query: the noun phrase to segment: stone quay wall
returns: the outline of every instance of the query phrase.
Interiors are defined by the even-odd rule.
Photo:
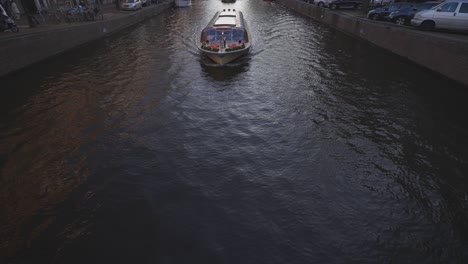
[[[10,73],[68,50],[110,34],[115,33],[130,26],[134,25],[163,11],[173,6],[173,1],[167,0],[159,4],[146,7],[139,11],[135,12],[128,11],[128,14],[119,15],[106,20],[68,25],[41,30],[40,28],[34,31],[26,33],[11,34],[0,38],[0,72],[0,76]]]
[[[424,32],[408,27],[375,21],[357,17],[342,12],[338,12],[318,7],[302,1],[294,0],[276,0],[276,2],[320,22],[327,24],[345,33],[370,42],[393,53],[410,60],[415,63],[463,84],[468,86],[468,37],[455,34],[443,34],[435,32]]]

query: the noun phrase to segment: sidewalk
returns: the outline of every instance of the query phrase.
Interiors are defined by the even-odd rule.
[[[28,23],[25,15],[22,15],[20,19],[15,21],[19,29],[19,33],[8,32],[10,31],[0,32],[0,39],[21,36],[21,35],[32,34],[50,30],[59,29],[76,26],[76,25],[94,23],[94,21],[87,21],[68,23],[64,21],[58,24],[54,24],[42,23],[35,27],[30,27]],[[108,4],[101,5],[101,11],[103,14],[103,19],[108,20],[124,16],[129,14],[133,12],[140,12],[146,8],[146,7],[136,11],[120,11],[116,9],[116,5],[113,3]],[[156,5],[156,3],[154,3],[149,6]],[[101,19],[96,18],[96,22]]]

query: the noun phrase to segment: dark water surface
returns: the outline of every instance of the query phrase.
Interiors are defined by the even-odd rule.
[[[0,100],[0,263],[7,263],[298,263],[468,263],[468,103],[468,89],[358,40],[349,37],[269,2],[240,0],[231,5],[213,0],[205,1],[195,0],[191,8],[171,10],[125,31],[1,79]],[[254,46],[249,54],[228,67],[215,67],[194,48],[201,30],[221,7],[233,7],[243,11],[252,32]]]

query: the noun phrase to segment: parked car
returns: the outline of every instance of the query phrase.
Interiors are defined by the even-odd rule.
[[[141,0],[123,0],[122,4],[121,5],[121,9],[124,10],[131,10],[136,11],[134,10],[140,9],[142,8],[142,4]]]
[[[370,0],[369,5],[371,7],[380,7],[388,5],[394,2],[394,0]]]
[[[396,3],[386,6],[379,8],[374,9],[368,12],[367,16],[369,19],[376,20],[389,20],[388,16],[393,12],[404,9],[411,8],[417,4],[413,3],[399,2],[401,3]]]
[[[334,0],[314,0],[314,2],[313,3],[320,7],[329,7],[329,4]]]
[[[468,0],[448,0],[434,7],[430,10],[426,10],[416,13],[414,17],[411,21],[411,24],[418,27],[423,30],[444,29],[468,30]]]
[[[329,8],[334,10],[344,8],[360,8],[362,4],[362,0],[334,0],[329,3]]]
[[[409,25],[411,20],[417,12],[424,10],[428,10],[437,5],[441,3],[439,2],[427,2],[423,3],[417,4],[415,6],[411,8],[407,8],[399,10],[393,12],[388,16],[390,20],[391,21],[397,24],[402,25]]]

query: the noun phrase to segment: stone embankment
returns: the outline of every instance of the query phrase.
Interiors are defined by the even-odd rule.
[[[322,22],[348,34],[370,42],[393,53],[408,59],[435,72],[439,73],[449,78],[468,85],[468,39],[466,36],[454,34],[446,34],[435,32],[424,32],[408,27],[395,25],[388,23],[378,22],[346,14],[346,12],[338,12],[318,7],[301,1],[293,0],[276,0],[276,2],[312,18],[313,19]]]
[[[156,5],[152,5],[135,12],[129,11],[101,21],[89,22],[66,25],[55,27],[40,29],[26,33],[10,34],[0,37],[0,72],[0,76],[2,76],[48,58],[86,43],[116,32],[140,22],[157,14],[167,9],[173,5],[173,1],[165,0]]]

